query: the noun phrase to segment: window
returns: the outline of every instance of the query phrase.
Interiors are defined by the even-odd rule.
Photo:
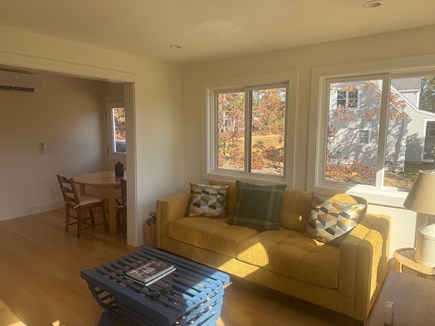
[[[287,89],[285,85],[272,85],[255,88],[247,88],[240,90],[216,92],[215,99],[217,106],[217,117],[216,115],[218,133],[217,137],[218,141],[217,155],[218,159],[218,169],[236,170],[251,173],[284,176],[285,126],[285,121],[287,101]]]
[[[359,133],[359,143],[362,144],[369,144],[369,130],[360,130]]]
[[[327,137],[325,175],[326,181],[339,182],[349,182],[368,185],[375,185],[376,168],[378,163],[378,145],[376,142],[369,144],[368,134],[370,129],[375,139],[379,134],[381,99],[383,79],[379,78],[368,79],[364,78],[359,78],[353,79],[350,78],[346,79],[327,79],[327,90],[330,95],[329,105],[327,109],[328,115]],[[359,87],[364,94],[362,103],[360,103],[360,110],[347,110],[347,104],[349,100],[349,94],[356,95]],[[339,98],[335,104],[334,94],[339,94],[346,95],[346,105],[339,104]],[[365,149],[361,150],[360,144],[368,144]],[[338,158],[336,153],[340,154]],[[352,105],[356,103],[352,101]]]
[[[323,150],[317,151],[325,155],[318,160],[316,172],[316,187],[369,190],[406,191],[410,189],[419,170],[432,169],[435,145],[430,128],[425,128],[426,121],[435,119],[435,112],[431,112],[419,110],[424,102],[431,108],[435,102],[434,77],[426,74],[407,72],[373,75],[323,78],[321,94],[325,94],[323,104],[318,107],[321,115],[319,128],[320,136],[317,146],[324,146]],[[359,110],[347,110],[351,106],[357,106]],[[414,92],[421,88],[421,92]]]
[[[337,106],[338,108],[347,109],[351,108],[352,109],[358,108],[358,89],[357,89],[351,85],[347,86],[349,87],[344,87],[341,89],[337,89],[336,95]]]
[[[125,107],[118,107],[116,108],[112,108],[111,115],[112,126],[113,136],[113,151],[116,153],[126,153],[126,139],[125,116]]]
[[[293,179],[294,141],[294,122],[297,72],[285,72],[209,83],[204,87],[206,103],[205,151],[206,155],[203,174],[204,179],[224,177],[228,179],[243,179],[257,181],[285,182],[291,186]]]

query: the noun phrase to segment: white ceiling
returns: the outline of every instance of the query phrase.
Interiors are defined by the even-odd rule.
[[[406,29],[435,24],[435,0],[383,0],[383,7],[368,9],[361,5],[368,0],[152,0],[0,0],[0,25],[115,50],[159,60],[183,65],[289,48],[386,32]],[[169,44],[179,44],[183,48],[176,50],[169,48]]]

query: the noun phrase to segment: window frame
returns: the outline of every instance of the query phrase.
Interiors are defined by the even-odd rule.
[[[288,72],[264,75],[250,76],[236,79],[208,82],[203,85],[203,97],[205,101],[205,107],[203,121],[205,127],[203,131],[203,145],[204,151],[203,159],[202,178],[206,180],[217,179],[236,180],[242,180],[266,183],[272,182],[279,183],[285,183],[293,187],[294,177],[294,172],[295,146],[294,142],[295,138],[295,111],[297,100],[297,91],[298,71],[288,71]],[[222,169],[218,167],[217,139],[218,135],[217,124],[217,93],[252,90],[269,88],[281,87],[285,87],[287,92],[285,122],[284,172],[284,176],[277,176],[265,174],[248,172],[248,168],[246,165],[244,171]],[[251,134],[251,127],[246,119],[249,112],[246,108],[249,99],[245,97],[245,138]],[[245,165],[250,163],[250,159],[246,160],[247,153],[246,149],[251,145],[251,141],[245,141]]]
[[[380,143],[382,148],[378,148],[378,164],[381,168],[377,167],[376,180],[376,186],[347,184],[339,182],[325,182],[321,179],[325,176],[325,156],[321,154],[326,148],[326,138],[322,131],[326,123],[324,110],[326,98],[325,89],[327,79],[336,78],[350,79],[359,76],[366,78],[371,78],[378,75],[383,75],[387,77],[388,83],[383,83],[382,97],[389,95],[390,79],[395,78],[401,78],[421,74],[431,74],[435,68],[435,55],[427,56],[359,63],[313,68],[311,77],[310,112],[310,124],[307,175],[307,185],[309,190],[328,192],[343,192],[363,196],[371,203],[396,207],[403,207],[403,202],[408,192],[394,187],[383,186],[384,176],[384,164],[387,126],[388,122],[387,111],[381,108],[381,124],[385,125],[384,132],[379,134]],[[382,102],[389,103],[388,99]]]

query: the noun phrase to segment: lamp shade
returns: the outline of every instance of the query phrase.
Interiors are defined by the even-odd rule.
[[[435,172],[431,170],[423,170],[425,171],[420,171],[406,199],[404,203],[404,207],[413,211],[424,214],[435,215]]]

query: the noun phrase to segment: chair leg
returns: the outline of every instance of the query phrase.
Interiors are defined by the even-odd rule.
[[[122,233],[124,238],[126,237],[127,233],[127,210],[126,206],[123,210],[122,215]]]
[[[118,208],[116,213],[117,229],[119,230],[121,227],[121,214],[119,208]]]
[[[79,209],[77,211],[77,238],[80,238],[81,234],[82,222],[82,211],[83,210]]]
[[[69,207],[65,207],[66,222],[65,227],[65,232],[68,232],[69,228],[69,224],[70,214]]]
[[[94,217],[93,210],[92,208],[89,208],[89,210],[91,221],[92,226],[95,226],[95,221]]]
[[[101,207],[102,214],[104,226],[106,233],[108,230],[108,224],[105,211],[104,202],[102,202]]]

